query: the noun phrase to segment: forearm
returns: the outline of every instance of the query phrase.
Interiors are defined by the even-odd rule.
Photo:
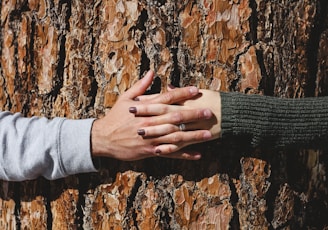
[[[34,179],[39,176],[43,176],[48,179],[55,179],[78,173],[95,171],[92,161],[90,151],[90,131],[93,120],[69,120],[62,118],[56,118],[52,120],[37,117],[29,118],[24,118],[17,114],[11,114],[7,112],[0,112],[0,139],[1,143],[0,156],[0,179],[15,181]]]
[[[244,135],[250,137],[254,146],[265,146],[274,148],[287,147],[314,147],[327,148],[326,144],[328,139],[328,97],[309,98],[297,99],[285,99],[256,95],[246,95],[235,93],[221,93],[222,117],[222,136],[233,135]]]

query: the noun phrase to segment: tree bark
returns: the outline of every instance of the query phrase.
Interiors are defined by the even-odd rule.
[[[200,88],[293,98],[328,95],[328,4],[326,0],[273,1],[257,0],[172,1],[168,0],[87,0],[79,1],[39,0],[0,0],[1,19],[0,42],[0,109],[21,113],[25,116],[66,117],[75,119],[101,116],[112,107],[119,96],[145,74],[148,69],[155,70],[157,77],[148,93],[164,92],[168,83],[177,86],[194,85]],[[163,159],[150,159],[129,163],[103,158],[100,173],[78,175],[54,181],[38,180],[17,183],[0,181],[0,229],[217,229],[328,229],[328,186],[327,179],[328,153],[320,150],[280,151],[248,148],[247,140],[216,141],[193,146],[204,153],[203,159],[197,162]]]

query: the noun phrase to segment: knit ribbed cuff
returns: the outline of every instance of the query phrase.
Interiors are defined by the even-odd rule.
[[[274,148],[289,147],[327,147],[326,143],[328,139],[328,97],[295,99],[286,99],[257,95],[247,95],[239,93],[225,93],[221,92],[221,104],[222,120],[221,124],[222,132],[222,137],[231,135],[235,136],[240,135],[246,136],[251,138],[251,144],[254,146],[261,146]]]
[[[234,98],[232,93],[230,93],[220,92],[221,102],[221,137],[224,138],[224,137],[233,135],[233,128],[235,124],[235,113]]]

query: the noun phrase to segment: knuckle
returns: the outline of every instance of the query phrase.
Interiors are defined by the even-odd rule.
[[[169,107],[168,106],[164,106],[162,109],[162,113],[165,114],[163,113],[168,113],[169,111]]]
[[[170,125],[168,129],[169,130],[167,131],[171,133],[176,131],[179,130],[177,126],[175,125]]]
[[[196,119],[202,119],[203,118],[203,114],[202,110],[197,110],[195,114],[196,114]]]
[[[189,141],[198,141],[202,139],[203,139],[202,136],[202,132],[197,131],[193,131],[189,137],[188,138]]]
[[[195,136],[194,134],[193,142],[194,141],[202,140],[203,138],[203,133],[201,132],[197,132]]]
[[[182,136],[178,133],[174,133],[172,139],[173,143],[176,143],[181,142],[182,138]]]
[[[183,114],[180,112],[174,112],[172,116],[173,120],[173,122],[177,123],[181,123],[183,120]]]
[[[200,131],[198,132],[197,132],[194,138],[194,141],[200,141],[204,140],[204,132]]]
[[[157,108],[156,109],[158,114],[164,114],[168,113],[168,109],[166,105],[162,105],[164,106],[161,106]]]
[[[143,105],[139,105],[137,108],[137,114],[142,115],[148,115],[151,111],[149,107],[149,105],[141,104]]]
[[[153,146],[149,146],[145,148],[143,152],[148,155],[153,155],[155,151]]]
[[[176,146],[170,145],[168,147],[167,145],[166,152],[167,153],[172,153],[176,151]]]
[[[171,92],[163,94],[163,99],[164,103],[171,104],[172,103],[174,98],[173,93],[169,93]]]
[[[168,146],[167,151],[167,153],[171,153],[175,151],[174,150],[173,146]]]
[[[146,114],[147,115],[151,113],[151,111],[149,107],[150,106],[144,105],[146,106],[142,106],[142,110],[143,114]]]

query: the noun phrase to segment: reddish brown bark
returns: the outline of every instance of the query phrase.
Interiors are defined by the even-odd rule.
[[[113,106],[119,95],[136,82],[149,69],[155,70],[157,75],[150,92],[164,91],[169,83],[178,86],[192,85],[213,90],[234,91],[283,97],[328,96],[328,38],[328,5],[325,0],[277,1],[256,0],[174,1],[101,0],[97,1],[19,0],[1,0],[0,56],[0,109],[21,112],[25,116],[64,116],[75,119],[100,116]],[[75,176],[52,182],[41,179],[21,183],[1,182],[0,197],[0,228],[9,229],[19,228],[88,229],[202,229],[266,229],[322,229],[328,227],[328,221],[324,214],[328,212],[327,152],[308,150],[286,152],[255,150],[247,147],[247,140],[228,140],[222,143],[212,142],[195,146],[204,153],[203,160],[196,162],[175,161],[164,159],[153,159],[129,163],[120,162],[105,158],[100,173]]]

